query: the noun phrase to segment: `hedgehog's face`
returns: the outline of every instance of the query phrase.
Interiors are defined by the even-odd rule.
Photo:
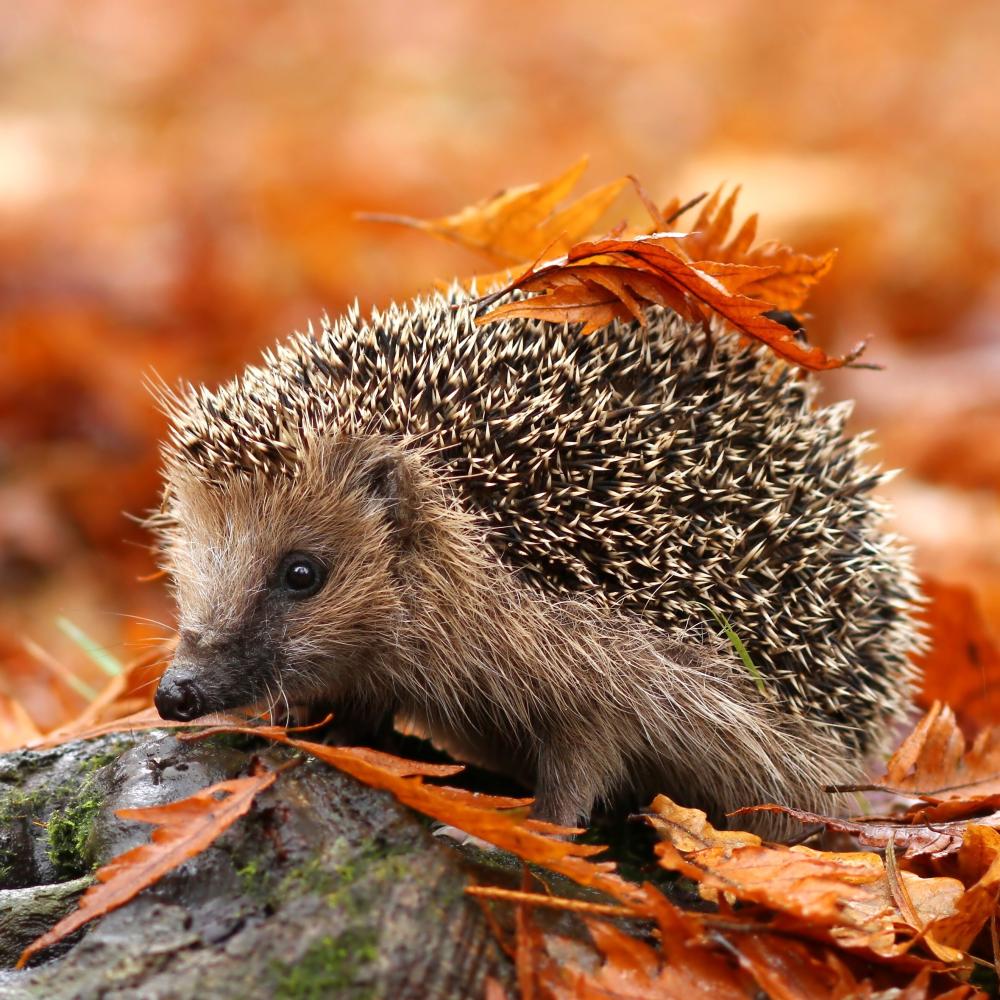
[[[377,688],[379,665],[394,629],[400,606],[399,560],[406,537],[405,457],[374,440],[349,440],[315,446],[305,457],[302,473],[293,481],[233,478],[219,487],[180,472],[170,476],[171,512],[176,525],[166,543],[179,611],[179,642],[173,663],[161,679],[155,704],[163,717],[185,721],[215,711],[250,706],[277,710]]]

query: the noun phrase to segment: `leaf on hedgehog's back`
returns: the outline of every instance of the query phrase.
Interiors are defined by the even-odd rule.
[[[588,157],[583,157],[566,171],[551,180],[506,189],[448,216],[425,220],[404,216],[369,213],[359,214],[361,219],[394,223],[416,228],[513,263],[531,260],[546,252],[561,253],[590,233],[596,223],[627,184],[629,179],[623,177],[593,189],[561,209],[556,208],[576,186],[588,164]]]
[[[831,359],[820,348],[799,342],[794,331],[764,314],[775,308],[773,302],[743,294],[737,289],[745,289],[773,273],[771,268],[731,264],[691,263],[671,248],[676,234],[658,234],[628,239],[607,239],[577,244],[562,258],[533,267],[508,286],[479,300],[484,307],[513,291],[542,293],[537,297],[503,302],[476,320],[480,324],[507,317],[544,319],[555,322],[582,322],[584,334],[605,326],[613,319],[633,319],[645,325],[644,308],[653,304],[670,308],[690,321],[701,321],[710,313],[716,313],[744,335],[768,346],[778,357],[809,370],[827,370],[852,364],[865,348],[862,343],[846,356]]]
[[[690,260],[715,262],[719,264],[751,265],[762,272],[742,286],[743,294],[769,301],[775,309],[795,311],[804,305],[813,286],[829,273],[837,254],[834,249],[818,256],[797,252],[775,240],[753,247],[758,219],[756,214],[750,215],[735,234],[726,242],[735,214],[735,206],[741,188],[737,185],[725,200],[721,200],[722,188],[718,188],[704,204],[687,234],[674,238],[672,248]],[[676,198],[661,211],[660,219],[669,219],[680,206]]]
[[[115,814],[121,818],[156,825],[149,843],[140,845],[116,857],[96,872],[97,883],[84,893],[77,909],[24,949],[16,966],[21,969],[33,955],[59,941],[90,921],[124,905],[142,890],[155,883],[165,874],[205,849],[223,832],[248,811],[255,797],[274,782],[278,771],[265,771],[246,777],[220,782],[183,799],[163,805],[146,808],[120,810]]]

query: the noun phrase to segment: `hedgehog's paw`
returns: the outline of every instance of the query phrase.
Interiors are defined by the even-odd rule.
[[[498,847],[480,838],[470,834],[454,826],[443,824],[432,830],[433,836],[461,849],[466,849],[488,853],[503,853]]]

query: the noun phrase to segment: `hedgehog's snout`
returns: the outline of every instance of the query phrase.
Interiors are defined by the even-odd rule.
[[[177,721],[190,721],[206,714],[206,697],[193,677],[182,675],[178,676],[169,671],[160,681],[154,699],[155,706],[162,719]]]

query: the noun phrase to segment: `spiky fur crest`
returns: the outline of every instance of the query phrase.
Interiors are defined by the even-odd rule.
[[[869,494],[881,476],[859,460],[865,443],[842,435],[847,406],[813,408],[813,385],[719,330],[709,338],[664,311],[651,311],[648,328],[619,324],[585,339],[565,327],[515,320],[476,328],[469,306],[453,292],[361,320],[357,312],[290,340],[232,384],[164,399],[174,423],[165,458],[164,548],[178,589],[182,630],[219,629],[220,600],[234,623],[246,621],[276,556],[322,537],[341,538],[333,564],[344,579],[296,625],[282,624],[285,645],[274,679],[318,696],[343,694],[348,672],[352,698],[407,713],[463,754],[537,782],[542,813],[569,823],[599,799],[666,790],[713,813],[767,798],[817,808],[820,788],[856,774],[862,752],[879,748],[909,701],[908,653],[918,644],[909,612],[917,595],[904,551],[876,528],[882,511]],[[384,501],[366,496],[359,473],[389,453],[406,467],[413,534],[402,545],[384,525]],[[732,651],[699,628],[707,604],[726,612],[766,679],[763,698]]]

